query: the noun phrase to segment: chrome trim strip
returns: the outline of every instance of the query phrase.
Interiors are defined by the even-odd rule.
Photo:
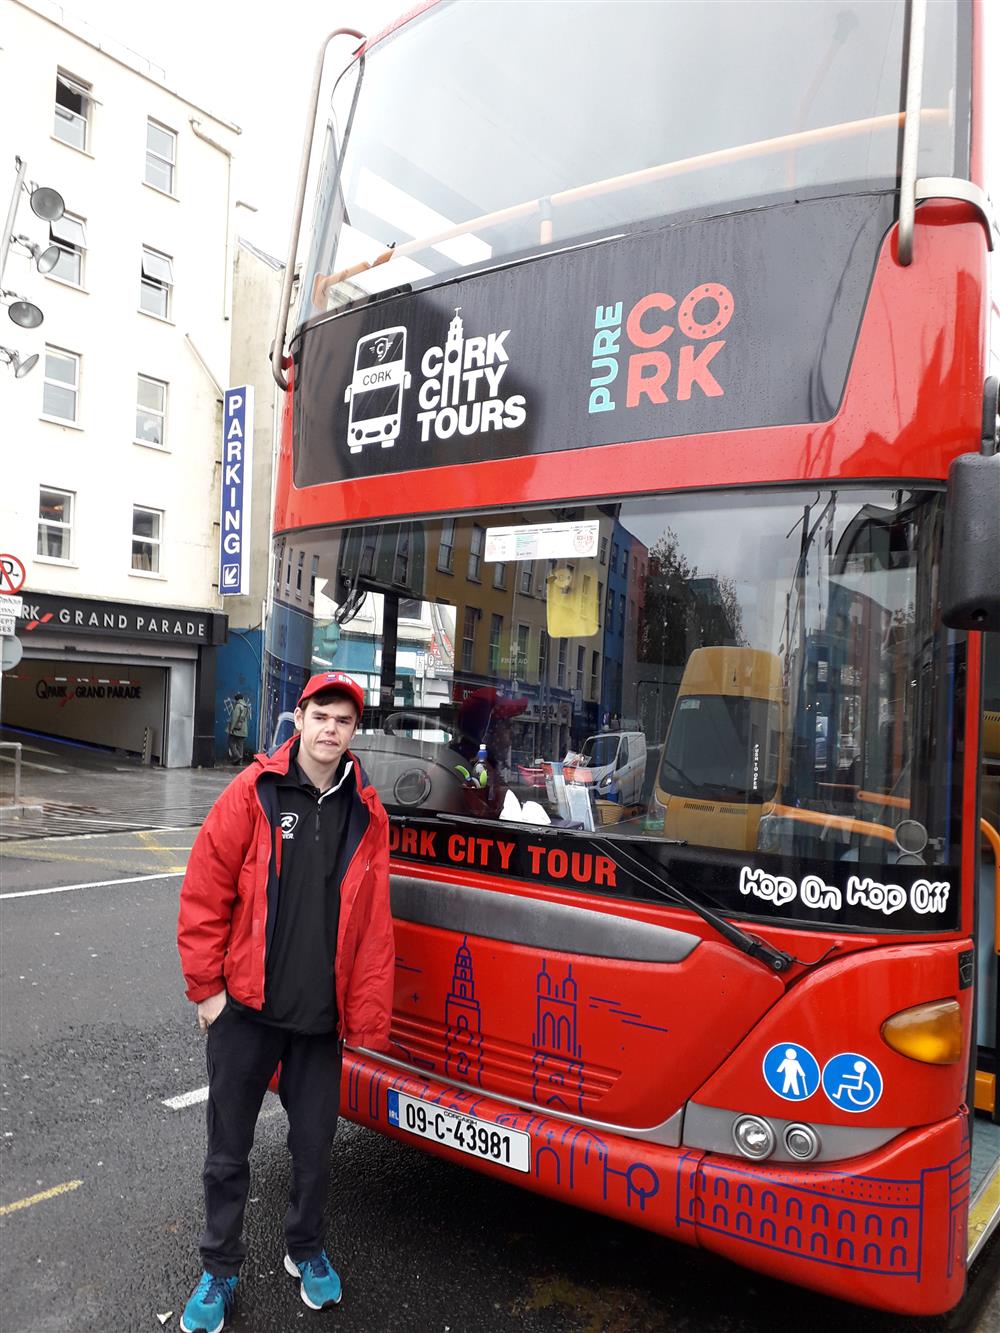
[[[376,1062],[399,1070],[411,1077],[458,1089],[480,1098],[516,1107],[532,1114],[627,1138],[656,1143],[671,1147],[680,1146],[680,1134],[683,1110],[679,1110],[661,1124],[645,1129],[622,1126],[555,1111],[537,1104],[501,1095],[442,1076],[432,1075],[385,1054],[366,1048],[349,1048],[347,1048]]]
[[[904,1131],[900,1128],[858,1128],[817,1123],[802,1114],[791,1119],[781,1119],[754,1111],[736,1112],[689,1102],[685,1110],[682,1146],[729,1155],[743,1161],[750,1161],[737,1151],[732,1134],[733,1123],[744,1114],[758,1115],[774,1128],[777,1142],[775,1149],[768,1157],[755,1163],[761,1165],[779,1162],[807,1168],[813,1163],[823,1161],[842,1161],[876,1150]],[[804,1160],[789,1154],[783,1144],[783,1134],[789,1124],[809,1124],[819,1136],[820,1150],[814,1158]]]
[[[673,964],[687,958],[701,941],[697,935],[608,913],[447,882],[393,874],[391,878],[392,914],[398,919],[480,937],[564,953],[626,961]]]
[[[898,239],[898,262],[906,267],[912,262],[914,222],[916,199],[915,193],[917,174],[926,23],[926,0],[909,0],[909,30],[907,60],[905,113],[900,176]]]
[[[935,198],[954,199],[969,203],[977,209],[987,233],[988,246],[991,251],[996,248],[997,226],[990,198],[982,188],[967,179],[952,177],[925,177],[916,181],[915,190],[917,202]]]

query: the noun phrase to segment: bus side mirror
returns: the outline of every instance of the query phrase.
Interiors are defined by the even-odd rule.
[[[949,628],[1000,633],[1000,455],[997,451],[997,406],[1000,381],[991,377],[986,383],[983,431],[983,453],[963,454],[953,460],[949,469],[944,535],[941,599],[942,620]]]

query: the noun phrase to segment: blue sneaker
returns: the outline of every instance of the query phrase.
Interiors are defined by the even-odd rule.
[[[342,1294],[342,1284],[339,1276],[333,1268],[324,1250],[317,1255],[297,1265],[286,1253],[284,1260],[284,1266],[289,1275],[300,1279],[300,1295],[303,1302],[312,1310],[321,1310],[332,1306],[340,1302]]]
[[[183,1333],[220,1333],[234,1302],[237,1277],[216,1277],[205,1271],[190,1298],[181,1317],[180,1326]]]

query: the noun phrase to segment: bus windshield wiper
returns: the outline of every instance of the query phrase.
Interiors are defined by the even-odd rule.
[[[689,896],[679,889],[658,869],[647,865],[623,847],[621,838],[605,835],[597,841],[591,831],[569,829],[556,825],[528,825],[515,822],[440,812],[436,812],[436,818],[503,828],[513,831],[530,829],[533,835],[566,835],[588,841],[644,887],[663,897],[690,908],[742,953],[765,965],[773,973],[786,972],[797,959],[727,920],[721,913],[721,906],[716,903],[711,907]],[[685,840],[658,839],[662,842],[685,845]]]
[[[619,841],[608,839],[602,839],[601,846],[613,861],[646,888],[690,908],[742,953],[765,965],[770,972],[783,973],[797,960],[790,955],[730,922],[712,908],[682,892],[659,869],[647,865],[622,847]]]

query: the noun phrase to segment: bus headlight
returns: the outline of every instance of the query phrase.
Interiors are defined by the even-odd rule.
[[[912,1059],[926,1063],[942,1065],[956,1063],[962,1055],[962,1019],[960,1006],[955,999],[930,1002],[908,1008],[893,1015],[882,1024],[881,1031],[882,1038],[891,1048]]]
[[[767,1157],[773,1152],[775,1145],[775,1135],[773,1129],[764,1119],[751,1115],[743,1115],[734,1122],[732,1131],[734,1141],[740,1153],[749,1158],[759,1160]]]

